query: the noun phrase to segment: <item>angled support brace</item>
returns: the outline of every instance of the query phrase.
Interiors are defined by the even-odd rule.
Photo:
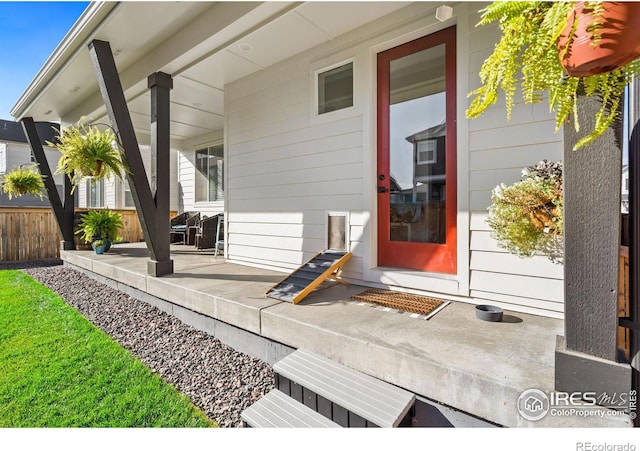
[[[26,117],[21,120],[22,127],[33,154],[39,166],[39,171],[44,177],[44,182],[50,204],[60,230],[63,240],[61,243],[61,249],[66,250],[75,250],[73,225],[74,217],[74,198],[71,192],[71,182],[66,175],[64,179],[64,187],[65,195],[63,204],[56,188],[52,172],[50,168],[32,117]]]
[[[173,273],[173,262],[169,257],[169,155],[169,91],[173,85],[170,75],[159,73],[153,74],[149,79],[152,97],[152,147],[153,159],[152,178],[155,182],[153,192],[148,181],[123,90],[109,43],[104,41],[94,40],[89,45],[89,49],[101,92],[109,118],[124,150],[123,158],[130,172],[127,176],[151,259],[148,263],[148,274],[155,276],[160,276]]]

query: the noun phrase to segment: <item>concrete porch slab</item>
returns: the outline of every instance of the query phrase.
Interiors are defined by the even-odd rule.
[[[169,302],[292,348],[304,348],[443,404],[497,424],[512,427],[629,427],[629,417],[545,417],[542,421],[532,422],[521,417],[516,408],[517,399],[524,390],[535,388],[548,392],[553,390],[556,336],[564,334],[562,320],[506,311],[502,323],[484,322],[476,319],[474,305],[453,302],[427,321],[362,305],[350,300],[350,295],[366,290],[364,286],[329,284],[311,294],[297,306],[265,297],[265,291],[284,277],[283,273],[228,263],[207,253],[190,251],[188,246],[172,246],[175,273],[161,278],[146,276],[147,253],[143,243],[114,246],[107,254],[97,255],[91,251],[61,251],[61,257],[65,262],[128,285]]]

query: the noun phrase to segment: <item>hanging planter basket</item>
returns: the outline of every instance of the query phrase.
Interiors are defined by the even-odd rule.
[[[577,2],[567,16],[567,25],[558,40],[557,45],[561,64],[569,76],[584,77],[611,72],[640,57],[640,2],[603,2],[598,12],[587,2]]]
[[[49,145],[57,148],[61,153],[56,172],[67,174],[73,183],[74,187],[82,183],[85,177],[91,177],[94,183],[99,180],[118,177],[122,179],[124,174],[129,172],[122,158],[116,135],[112,133],[111,129],[107,129],[103,132],[95,126],[88,126],[80,123],[76,126],[71,126],[60,130],[57,143],[48,143]]]
[[[28,194],[33,196],[37,196],[41,199],[43,199],[45,189],[44,180],[44,176],[42,176],[37,168],[37,164],[24,167],[23,165],[14,168],[8,173],[4,175],[1,185],[2,190],[10,199]]]
[[[563,224],[562,163],[543,160],[536,165],[525,168],[521,180],[511,185],[500,184],[492,192],[492,202],[488,212],[487,222],[492,230],[491,235],[497,242],[499,246],[521,257],[530,257],[536,254],[545,255],[556,264],[563,261]]]
[[[557,225],[554,219],[558,219],[559,215],[558,207],[550,199],[546,204],[535,207],[529,214],[529,218],[534,227],[541,231],[554,234],[561,234],[563,230],[559,230]]]

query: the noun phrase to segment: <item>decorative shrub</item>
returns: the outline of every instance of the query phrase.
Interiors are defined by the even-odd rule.
[[[522,257],[529,257],[539,253],[545,255],[555,263],[561,263],[563,259],[563,216],[562,163],[544,160],[534,166],[525,168],[522,172],[522,180],[509,186],[501,184],[492,191],[492,200],[487,221],[492,230],[492,237],[498,241],[499,246]]]

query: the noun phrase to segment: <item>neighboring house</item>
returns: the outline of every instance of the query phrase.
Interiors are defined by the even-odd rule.
[[[544,159],[562,160],[563,140],[546,105],[515,104],[511,122],[506,122],[502,100],[479,119],[466,120],[467,93],[479,85],[478,71],[500,35],[497,27],[478,27],[480,3],[454,3],[453,18],[441,23],[435,16],[436,2],[271,2],[92,3],[79,24],[87,35],[110,41],[139,141],[149,145],[150,100],[145,77],[158,70],[172,74],[171,109],[171,146],[176,153],[171,209],[200,211],[204,214],[226,212],[226,256],[230,262],[290,271],[327,246],[329,215],[346,216],[346,236],[353,255],[342,275],[353,282],[421,293],[464,302],[494,304],[516,311],[563,318],[563,268],[540,256],[522,260],[498,247],[485,221],[494,186],[519,180],[522,168]],[[89,40],[67,38],[56,51],[57,59],[43,69],[12,110],[13,116],[73,123],[83,117],[93,122],[108,122],[86,45]],[[88,185],[79,192],[79,205],[130,207],[126,187],[118,182],[111,188]],[[128,20],[155,24],[151,27],[125,27]]]
[[[629,213],[629,164],[623,164],[622,167],[621,193],[621,211],[624,215]]]
[[[0,178],[14,168],[22,165],[26,166],[35,164],[36,160],[33,156],[21,124],[17,122],[0,119]],[[63,175],[55,174],[60,153],[56,149],[48,146],[47,142],[56,142],[58,124],[47,122],[37,123],[37,129],[51,170],[59,193],[63,193]],[[49,203],[45,195],[43,199],[29,195],[10,198],[0,190],[0,207],[10,206],[15,207],[48,207]]]

